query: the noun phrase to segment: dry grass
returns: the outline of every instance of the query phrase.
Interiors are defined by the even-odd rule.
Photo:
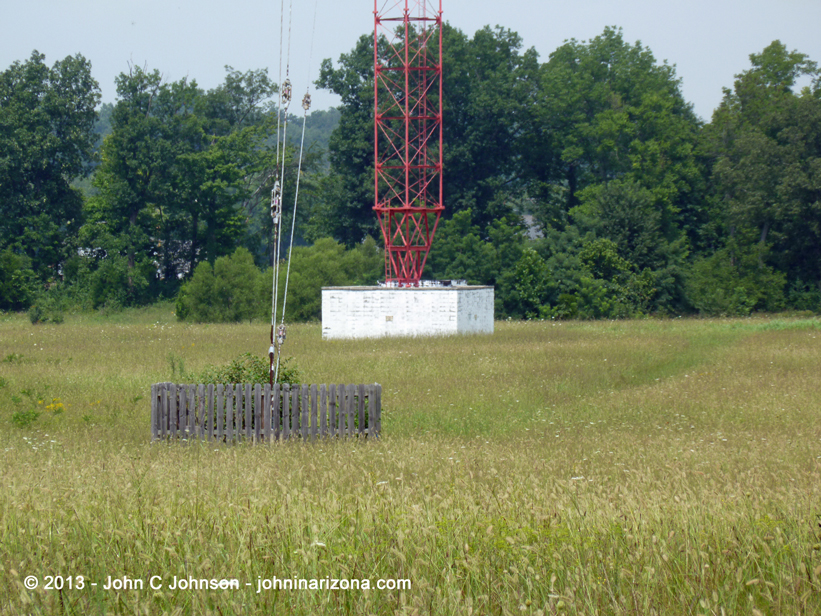
[[[652,321],[605,323],[498,323],[494,336],[400,341],[322,342],[318,325],[290,327],[287,345],[309,382],[382,382],[384,439],[270,447],[149,444],[147,393],[151,382],[170,379],[171,361],[191,373],[247,351],[265,352],[266,325],[190,326],[176,324],[167,312],[157,310],[122,316],[118,322],[80,318],[55,327],[34,327],[15,315],[0,322],[0,404],[2,487],[0,499],[0,612],[11,614],[637,614],[821,614],[821,322],[816,320]],[[410,591],[368,590],[256,591],[257,578],[409,578]],[[144,591],[42,590],[45,575],[79,575],[102,584],[108,575],[147,580]],[[151,575],[240,579],[253,585],[236,590],[151,591],[146,584]],[[40,406],[41,416],[27,429],[15,427],[11,415]],[[26,575],[38,575],[42,587],[30,592],[22,587]]]

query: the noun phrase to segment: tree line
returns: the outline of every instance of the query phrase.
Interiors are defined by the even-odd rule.
[[[444,182],[446,211],[435,237],[425,276],[496,285],[497,318],[615,318],[651,314],[745,315],[755,311],[806,310],[821,313],[821,73],[814,61],[776,41],[750,58],[708,123],[702,122],[684,98],[674,66],[657,62],[648,47],[626,42],[620,29],[610,28],[589,41],[568,40],[543,61],[513,31],[486,27],[471,37],[446,23],[443,27]],[[82,56],[69,57],[50,68],[36,51],[28,61],[15,63],[0,76],[0,308],[14,311],[37,305],[40,317],[70,306],[106,309],[176,297],[179,317],[200,320],[258,318],[269,312],[273,245],[268,204],[276,158],[276,86],[262,69],[242,73],[229,68],[223,85],[206,92],[191,81],[166,82],[159,72],[135,67],[117,78],[118,101],[106,110],[107,129],[100,130],[99,91]],[[294,319],[318,318],[320,285],[372,283],[384,274],[377,221],[373,213],[373,36],[365,35],[337,62],[324,60],[316,85],[340,95],[341,104],[334,114],[314,112],[314,146],[304,154],[289,304]],[[293,199],[298,150],[287,145],[285,203]]]

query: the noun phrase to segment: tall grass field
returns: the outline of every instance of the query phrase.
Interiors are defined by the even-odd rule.
[[[284,349],[309,383],[380,383],[383,388],[383,438],[235,445],[200,442],[150,442],[150,391],[155,381],[189,382],[206,367],[225,364],[245,352],[267,353],[269,324],[191,325],[177,323],[167,306],[106,317],[67,317],[64,324],[32,326],[22,314],[0,317],[0,615],[221,615],[323,614],[572,615],[821,615],[821,319],[777,318],[595,322],[499,322],[492,336],[323,342],[318,324],[290,326]]]

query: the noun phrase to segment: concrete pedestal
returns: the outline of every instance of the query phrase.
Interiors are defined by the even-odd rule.
[[[451,286],[447,287],[419,287],[407,288],[385,287],[327,287],[322,289],[322,339],[367,338],[390,336],[430,336],[469,333],[494,333],[494,288],[487,286]]]

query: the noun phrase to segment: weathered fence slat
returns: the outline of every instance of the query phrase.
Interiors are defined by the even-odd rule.
[[[327,435],[327,419],[326,408],[327,398],[326,385],[321,383],[319,390],[320,400],[319,408],[320,406],[320,425],[319,432],[320,438],[325,438]]]
[[[235,411],[234,428],[235,437],[239,443],[243,440],[243,391],[242,384],[236,384],[234,390],[234,413]]]
[[[337,391],[337,437],[340,438],[345,436],[346,416],[346,386],[343,384],[339,384]]]
[[[207,430],[204,437],[208,440],[213,440],[214,436],[214,421],[215,417],[214,396],[214,384],[208,384],[207,389]]]
[[[335,400],[336,412],[336,422],[335,420],[333,435],[340,439],[343,436],[344,426],[344,410],[345,386],[337,383]]]
[[[181,410],[180,419],[180,428],[183,438],[187,440],[190,436],[190,428],[189,419],[191,411],[190,406],[191,408],[190,400],[193,389],[191,385],[186,385],[178,388],[180,395],[180,400],[179,402]]]
[[[346,411],[347,419],[347,429],[346,436],[352,436],[354,433],[354,423],[355,401],[355,397],[356,385],[349,385],[346,387],[347,393],[347,407]]]
[[[245,434],[246,440],[251,440],[252,434],[252,388],[251,384],[245,384],[245,394],[244,398],[245,406]]]
[[[290,409],[291,393],[289,384],[284,384],[282,390],[282,438],[286,439],[290,437]]]
[[[272,435],[272,439],[278,439],[280,435],[281,407],[280,400],[280,389],[277,385],[271,393],[271,421],[273,430]]]
[[[181,438],[185,439],[186,435],[187,421],[187,400],[186,385],[178,385],[176,389],[176,405],[178,410],[176,424],[176,430]]]
[[[189,391],[190,410],[188,418],[188,435],[189,439],[197,439],[197,424],[199,419],[198,414],[199,409],[197,397],[199,387],[196,385],[190,385],[188,389]]]
[[[368,384],[370,385],[365,385],[367,407],[366,411],[367,415],[367,436],[369,436],[376,431],[372,427],[371,410],[373,407],[375,397],[373,384]]]
[[[156,383],[151,386],[150,430],[152,440],[170,439],[260,443],[299,437],[303,442],[350,436],[378,438],[381,433],[381,388],[380,384],[280,385],[239,383],[231,385]]]
[[[337,384],[337,399],[336,436],[340,438],[345,436],[346,414],[346,386],[342,384]]]
[[[357,429],[356,425],[357,421],[357,385],[350,385],[351,392],[349,426],[349,436],[355,436],[357,433]]]
[[[318,431],[317,424],[317,418],[318,396],[316,383],[310,386],[311,407],[310,432],[312,441],[316,440]]]
[[[234,387],[231,383],[225,386],[224,394],[225,400],[224,433],[224,440],[231,442],[234,438]]]
[[[217,432],[216,437],[218,441],[222,441],[223,437],[224,399],[223,401],[224,388],[224,384],[218,384],[216,388],[216,424]]]
[[[165,438],[168,434],[168,412],[167,399],[168,391],[165,383],[157,385],[160,385],[159,400],[160,407],[158,411],[160,424],[160,429],[159,434],[161,438]]]
[[[201,386],[197,385],[190,385],[189,388],[190,410],[188,418],[188,435],[189,439],[195,440],[199,438],[198,428],[200,420],[200,399],[199,395]]]
[[[262,407],[262,395],[261,386],[258,382],[254,387],[254,438],[255,442],[259,442],[262,434],[262,425],[264,418]]]
[[[301,403],[302,389],[301,385],[295,385],[291,391],[292,398],[291,403],[291,435],[295,438],[301,436],[300,430],[301,410]]]
[[[188,403],[188,413],[185,424],[186,425],[185,432],[188,439],[193,440],[196,436],[194,427],[197,422],[197,385],[189,385],[186,389],[186,396]]]
[[[306,383],[302,385],[302,390],[300,414],[300,434],[304,442],[307,436],[309,397],[309,387]]]
[[[196,437],[200,440],[204,439],[204,430],[206,425],[205,416],[206,403],[205,396],[205,385],[203,384],[196,385],[198,402],[197,403],[197,420],[195,426],[195,431]]]
[[[188,439],[193,439],[196,437],[195,430],[197,415],[197,402],[196,398],[197,390],[197,385],[190,385],[187,387],[189,410],[187,420],[187,435]]]
[[[365,425],[365,384],[358,384],[358,419],[357,434],[362,437],[366,432]]]
[[[243,439],[243,435],[242,431],[243,423],[242,384],[235,384],[233,395],[233,409],[234,413],[233,420],[233,426],[234,438],[240,443]]]
[[[201,401],[201,390],[205,387],[201,385],[191,385],[189,388],[191,408],[189,416],[189,438],[196,439],[199,437],[198,430],[198,426],[201,419],[201,411],[200,407]]]
[[[172,438],[176,438],[177,434],[176,426],[178,419],[176,385],[171,383],[168,390],[169,426],[170,435]]]
[[[270,442],[271,438],[272,404],[272,392],[270,383],[266,383],[263,387],[262,396],[263,401],[262,404],[262,437],[265,442]]]
[[[328,435],[332,437],[336,435],[336,384],[329,384],[328,401]]]

